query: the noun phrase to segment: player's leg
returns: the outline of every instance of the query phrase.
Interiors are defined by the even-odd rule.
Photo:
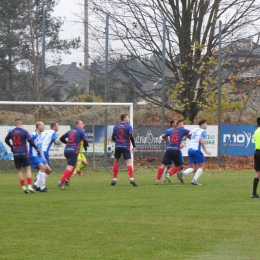
[[[67,159],[67,164],[66,168],[61,177],[59,183],[58,181],[58,186],[63,190],[65,190],[64,184],[67,178],[68,179],[69,179],[71,175],[72,175],[76,165],[77,161],[77,159],[78,155],[73,152],[67,151],[65,150],[64,154]]]
[[[75,170],[75,171],[79,176],[83,176],[82,171],[87,165],[87,160],[83,153],[80,153],[78,156],[77,166]]]
[[[81,165],[80,152],[77,157],[76,167],[75,168],[71,176],[74,177],[76,177],[77,171],[77,170],[80,166]]]
[[[134,180],[134,177],[133,168],[131,164],[131,152],[128,150],[127,150],[123,152],[123,157],[125,161],[125,162],[128,172],[130,180],[130,185],[131,183],[134,187],[138,187],[138,186]]]
[[[24,167],[26,171],[27,181],[28,186],[27,187],[28,191],[30,191],[32,193],[36,192],[35,191],[32,186],[32,174],[30,162],[30,159],[26,157],[24,157],[23,160],[23,167]]]
[[[181,154],[180,151],[174,151],[173,156],[173,160],[175,167],[174,167],[170,170],[169,175],[171,176],[180,171],[181,169],[182,171],[182,166],[181,166],[183,163],[182,157],[179,155]]]
[[[257,193],[257,191],[260,175],[260,151],[256,150],[254,154],[254,165],[255,173],[255,177],[253,181],[253,190],[251,198],[260,198],[260,197]]]
[[[168,181],[169,182],[171,183],[171,176],[178,172],[179,170],[180,172],[181,167],[180,152],[177,150],[173,150],[175,151],[171,151],[171,160],[175,166],[176,167],[173,167],[169,173],[166,178]]]
[[[45,186],[47,174],[49,174],[49,170],[48,167],[50,167],[46,164],[43,163],[46,163],[42,160],[38,165],[39,173],[39,186],[40,192],[50,192]]]
[[[164,170],[163,175],[162,184],[165,184],[167,179],[169,182],[169,177],[170,177],[169,173],[171,166],[172,162],[169,164],[168,164]]]
[[[196,172],[194,177],[191,183],[193,185],[201,185],[197,182],[199,178],[202,174],[205,168],[205,161],[203,153],[200,151],[196,151],[196,156],[195,154],[196,160]]]
[[[25,185],[25,181],[24,181],[22,168],[18,168],[20,169],[17,169],[19,181],[22,188],[25,193],[29,193],[29,192],[26,187]]]
[[[117,181],[117,177],[119,169],[119,162],[121,155],[122,151],[121,150],[116,148],[115,151],[115,155],[113,169],[113,181],[112,179],[111,184],[112,186],[116,185]]]
[[[171,160],[170,151],[166,150],[165,152],[161,163],[162,163],[160,167],[159,166],[157,173],[155,185],[156,183],[156,185],[159,184],[160,180],[165,168],[166,168],[166,166],[170,164]]]
[[[88,163],[86,158],[84,154],[82,152],[81,157],[81,161],[82,159],[81,164],[81,166],[80,166],[78,174],[81,176],[83,176],[82,171],[87,167]]]
[[[188,151],[188,155],[190,167],[183,171],[182,172],[182,176],[186,176],[185,175],[193,173],[196,169],[196,161],[194,156],[194,152],[196,152],[192,149],[189,149]]]
[[[22,188],[25,193],[29,193],[29,192],[26,187],[25,184],[24,178],[23,175],[22,166],[23,168],[22,163],[22,159],[18,157],[19,158],[14,158],[14,163],[17,170],[19,181]]]

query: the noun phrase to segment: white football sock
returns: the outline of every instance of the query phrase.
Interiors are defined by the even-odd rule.
[[[196,172],[195,177],[194,175],[194,180],[197,181],[199,177],[200,177],[203,172],[203,171],[200,167]]]
[[[41,190],[45,188],[45,176],[46,174],[45,173],[40,171],[39,174],[39,187]]]
[[[182,172],[183,175],[186,175],[194,172],[194,169],[193,168],[189,168]]]
[[[40,171],[39,171],[36,176],[36,182],[35,180],[34,185],[37,185],[35,186],[39,187],[39,175]]]
[[[169,169],[167,168],[165,168],[163,174],[167,175],[169,171]]]

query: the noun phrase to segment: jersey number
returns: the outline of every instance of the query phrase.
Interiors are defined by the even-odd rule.
[[[20,135],[16,136],[13,137],[13,142],[15,146],[18,146],[22,144],[21,142]]]
[[[123,129],[119,129],[119,138],[122,139],[123,139],[124,135],[124,130]]]
[[[178,132],[173,132],[173,133],[170,138],[170,143],[173,144],[178,144]]]

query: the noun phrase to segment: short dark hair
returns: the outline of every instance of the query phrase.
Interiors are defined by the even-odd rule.
[[[200,127],[201,125],[206,123],[207,121],[205,119],[201,119],[203,120],[200,120],[198,124],[199,124]]]
[[[257,125],[260,126],[260,117],[258,117],[257,120]]]
[[[180,125],[178,124],[184,121],[181,119],[177,121],[176,126]]]
[[[127,114],[122,114],[120,117],[122,122],[127,116],[130,116]]]
[[[178,120],[174,119],[170,121],[170,126],[171,126]]]

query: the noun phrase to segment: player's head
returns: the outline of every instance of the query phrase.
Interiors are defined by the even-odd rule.
[[[204,119],[203,119],[199,121],[199,125],[202,129],[206,129],[207,127],[207,121]]]
[[[58,131],[59,128],[59,124],[56,122],[54,121],[50,123],[50,129],[56,131]]]
[[[40,132],[43,132],[45,128],[45,126],[43,122],[42,121],[38,121],[37,123],[36,121],[36,130]]]
[[[170,121],[170,124],[171,128],[176,128],[176,125],[177,121],[178,120],[174,119]]]
[[[15,119],[14,125],[17,127],[21,126],[22,122],[21,119]]]
[[[120,117],[121,121],[124,122],[129,123],[130,122],[130,118],[128,114],[122,114]]]
[[[260,117],[258,117],[257,120],[257,126],[260,127]]]
[[[77,128],[83,129],[84,128],[84,124],[81,120],[77,120],[77,122],[76,120],[74,126]]]
[[[184,128],[184,121],[182,120],[178,120],[176,123],[176,127],[179,128]]]

